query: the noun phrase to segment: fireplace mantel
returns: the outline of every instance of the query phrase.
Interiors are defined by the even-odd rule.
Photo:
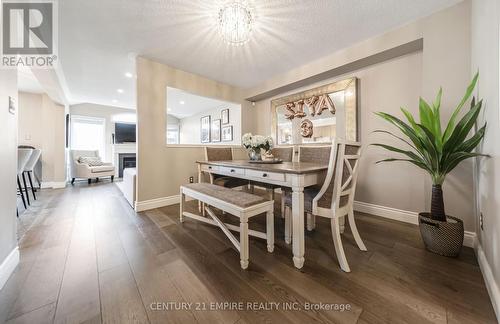
[[[136,148],[136,143],[127,143],[123,144],[113,144],[112,147],[113,163],[115,166],[115,171],[116,173],[115,175],[118,179],[118,175],[119,169],[118,171],[119,161],[119,154],[136,154],[137,149]]]

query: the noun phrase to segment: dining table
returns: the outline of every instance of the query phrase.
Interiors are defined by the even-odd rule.
[[[203,182],[204,178],[204,174],[227,176],[284,187],[291,188],[292,192],[292,240],[293,262],[295,267],[299,269],[303,267],[305,260],[304,256],[305,252],[304,204],[304,188],[320,184],[323,184],[328,167],[328,164],[309,162],[292,162],[268,163],[256,161],[242,160],[229,160],[225,161],[195,161],[198,165],[198,181]]]

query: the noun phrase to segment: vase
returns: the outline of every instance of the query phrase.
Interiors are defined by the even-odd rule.
[[[255,161],[257,161],[262,159],[260,150],[258,151],[254,150],[250,150],[248,153],[250,160]]]
[[[419,229],[426,248],[430,251],[437,254],[450,257],[455,257],[459,255],[463,244],[464,236],[464,228],[462,220],[447,215],[447,221],[440,221],[431,219],[430,213],[419,213]]]

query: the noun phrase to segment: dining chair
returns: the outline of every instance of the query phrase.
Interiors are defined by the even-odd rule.
[[[29,205],[29,197],[25,197],[23,192],[23,188],[20,181],[20,176],[22,176],[25,167],[28,162],[33,151],[33,149],[25,149],[21,148],[23,149],[18,149],[18,155],[17,176],[17,183],[21,198],[25,209],[27,209],[27,205],[26,200],[27,199]],[[24,180],[24,185],[26,189],[26,184]]]
[[[367,250],[358,232],[354,217],[353,205],[359,167],[359,162],[361,155],[361,144],[357,142],[339,140],[331,150],[328,169],[325,181],[321,187],[309,187],[304,190],[304,210],[309,213],[315,216],[330,218],[332,235],[336,253],[341,269],[346,272],[350,272],[350,268],[347,261],[343,247],[341,238],[340,219],[347,216],[352,234],[360,250],[365,251]],[[285,223],[290,224],[292,197],[288,191],[285,197]]]
[[[205,157],[206,161],[228,161],[233,160],[233,155],[232,148],[223,148],[209,147],[205,147]],[[248,185],[249,181],[243,179],[227,176],[209,174],[210,178],[210,183],[222,186],[228,188],[234,188]]]
[[[41,149],[34,149],[31,154],[29,159],[25,166],[22,174],[23,182],[26,183],[25,174],[28,178],[34,200],[36,200],[35,187],[34,189],[32,178],[32,174],[34,170],[35,166],[39,159],[41,155]],[[25,185],[26,196],[28,197],[28,189]]]
[[[209,172],[210,183],[228,188],[235,188],[249,185],[249,181],[244,179],[237,178],[228,176],[216,175]],[[205,161],[228,161],[233,160],[233,155],[232,148],[216,147],[205,147]],[[199,202],[199,209],[205,216],[205,210],[204,203]]]

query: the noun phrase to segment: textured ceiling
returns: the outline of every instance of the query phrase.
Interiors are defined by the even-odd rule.
[[[461,1],[459,0],[251,0],[257,18],[251,40],[242,47],[233,47],[224,43],[218,34],[215,19],[221,1],[196,0],[65,0],[59,2],[60,38],[60,58],[70,93],[70,100],[74,102],[89,102],[133,108],[135,104],[135,81],[124,76],[125,72],[134,72],[134,56],[142,55],[167,64],[177,68],[240,87],[252,87],[269,78],[365,39],[382,33]],[[118,87],[125,90],[123,94],[117,93]]]

